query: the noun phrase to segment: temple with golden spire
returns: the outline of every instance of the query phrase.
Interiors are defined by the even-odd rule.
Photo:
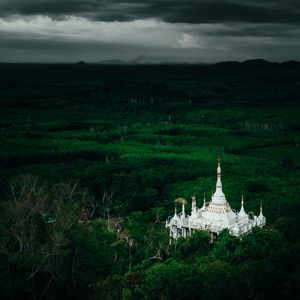
[[[242,193],[241,202],[241,207],[239,213],[231,208],[226,198],[222,188],[220,159],[218,157],[216,191],[211,195],[211,201],[207,202],[204,195],[203,205],[201,208],[197,208],[196,201],[196,197],[192,195],[192,204],[191,215],[186,215],[185,208],[186,201],[182,197],[180,203],[182,206],[182,212],[178,213],[175,206],[175,212],[173,217],[169,217],[166,222],[166,226],[170,231],[170,241],[179,237],[184,237],[191,236],[195,230],[205,230],[210,232],[212,238],[220,233],[224,229],[228,229],[230,234],[238,237],[250,231],[254,227],[263,227],[266,223],[266,219],[263,215],[262,210],[262,204],[260,207],[260,214],[257,216],[252,213],[246,214],[244,207],[244,196]]]

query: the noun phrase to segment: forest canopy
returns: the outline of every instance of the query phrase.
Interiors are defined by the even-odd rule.
[[[56,299],[60,298],[93,299],[294,299],[298,298],[300,272],[299,171],[299,119],[300,73],[298,67],[279,66],[269,69],[252,66],[245,69],[226,64],[210,66],[192,65],[162,66],[44,65],[1,65],[0,74],[0,139],[0,299]],[[245,211],[257,214],[261,202],[267,225],[239,238],[232,237],[225,229],[212,244],[208,232],[200,231],[185,239],[181,238],[169,245],[169,231],[164,227],[167,217],[174,214],[174,205],[181,211],[181,205],[174,203],[174,199],[182,198],[187,199],[186,211],[191,211],[191,195],[196,195],[198,208],[202,206],[204,192],[208,200],[215,187],[217,155],[221,155],[223,189],[232,208],[239,210],[242,191],[245,199]]]

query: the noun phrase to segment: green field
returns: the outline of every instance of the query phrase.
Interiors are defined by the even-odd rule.
[[[270,299],[277,296],[295,299],[300,277],[299,261],[300,208],[299,189],[300,167],[300,70],[258,70],[246,71],[193,66],[115,66],[1,65],[0,165],[1,207],[1,254],[0,267],[3,297],[44,297],[53,299],[58,296],[103,299],[227,299],[232,291],[235,299]],[[233,209],[239,209],[241,192],[245,194],[245,210],[257,213],[262,202],[268,226],[240,240],[230,238],[226,232],[212,246],[205,233],[201,233],[170,248],[164,222],[174,209],[174,198],[186,197],[190,209],[190,197],[195,193],[198,207],[202,205],[203,193],[209,198],[216,181],[217,155],[221,155],[223,189]],[[22,202],[21,182],[23,174],[31,174],[27,188],[31,186],[30,178],[38,177],[38,185],[43,186],[44,206],[20,223],[14,206],[11,185],[15,188]],[[120,238],[108,223],[117,219],[122,220],[122,233],[133,238],[132,247]],[[76,224],[83,209],[94,210],[87,223]],[[53,230],[40,217],[41,211],[56,218]],[[19,235],[30,244],[20,250]],[[156,263],[151,259],[159,251],[163,262]],[[67,196],[73,184],[78,184],[72,196]],[[211,290],[215,282],[219,282],[217,290]],[[88,203],[86,194],[95,199]]]

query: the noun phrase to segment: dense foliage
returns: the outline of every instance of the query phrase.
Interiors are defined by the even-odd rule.
[[[300,282],[300,223],[299,180],[300,176],[299,129],[300,70],[292,64],[260,68],[254,65],[243,69],[224,64],[213,66],[114,66],[64,65],[1,65],[0,78],[1,125],[0,168],[0,299],[33,298],[55,299],[59,298],[128,299],[297,299]],[[199,232],[187,239],[180,239],[171,246],[164,222],[173,212],[175,198],[182,197],[188,199],[187,211],[190,209],[190,197],[195,193],[198,207],[202,205],[202,196],[205,191],[207,199],[215,185],[216,158],[219,153],[222,158],[223,188],[232,207],[239,210],[241,190],[245,196],[245,210],[257,213],[262,201],[268,225],[265,229],[258,229],[240,239],[232,238],[225,230],[213,244],[206,232]]]

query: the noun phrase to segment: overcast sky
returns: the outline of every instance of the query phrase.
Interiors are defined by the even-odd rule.
[[[98,62],[111,59],[118,59],[126,61],[138,60],[155,62],[166,61],[211,62],[226,60],[241,60],[261,58],[273,61],[300,60],[300,0],[137,0],[129,1],[107,0],[0,0],[0,62],[75,62],[81,60],[89,62]]]

